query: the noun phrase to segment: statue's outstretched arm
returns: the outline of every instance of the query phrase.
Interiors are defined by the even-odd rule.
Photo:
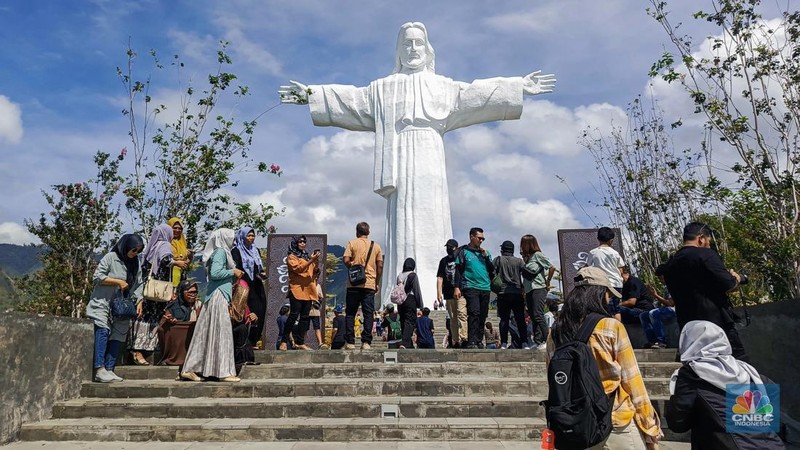
[[[555,86],[556,79],[554,74],[548,74],[542,75],[540,71],[536,71],[523,77],[523,95],[534,95],[552,92]]]
[[[298,104],[308,104],[308,97],[311,93],[310,89],[305,85],[296,81],[290,80],[291,85],[280,86],[278,93],[280,97],[280,101],[283,103]]]

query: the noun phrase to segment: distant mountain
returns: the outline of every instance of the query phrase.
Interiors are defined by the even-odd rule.
[[[36,271],[41,269],[42,265],[38,258],[39,255],[44,252],[45,246],[28,245],[0,244],[0,269],[9,276],[14,277],[19,277]]]

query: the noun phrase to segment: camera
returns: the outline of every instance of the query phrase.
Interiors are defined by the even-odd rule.
[[[739,274],[740,278],[739,286],[740,285],[747,285],[749,282],[749,276],[746,274]]]

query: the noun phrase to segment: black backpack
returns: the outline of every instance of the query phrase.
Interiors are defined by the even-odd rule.
[[[547,375],[549,388],[548,400],[541,402],[545,408],[549,429],[554,432],[555,448],[562,450],[585,449],[601,442],[609,436],[612,430],[611,416],[614,402],[605,393],[596,361],[587,342],[598,322],[605,317],[598,314],[592,314],[585,318],[574,341],[560,345],[551,357]]]

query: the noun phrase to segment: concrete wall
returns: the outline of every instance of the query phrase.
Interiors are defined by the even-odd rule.
[[[22,422],[32,422],[50,418],[53,402],[78,397],[81,381],[91,378],[93,350],[93,327],[91,321],[85,320],[27,314],[15,312],[0,312],[0,444],[15,439]]]
[[[800,300],[788,300],[747,308],[753,320],[750,326],[738,329],[751,363],[760,373],[764,374],[780,385],[780,395],[781,409],[792,414],[795,419],[800,419]],[[743,309],[737,309],[737,313],[744,317]]]

